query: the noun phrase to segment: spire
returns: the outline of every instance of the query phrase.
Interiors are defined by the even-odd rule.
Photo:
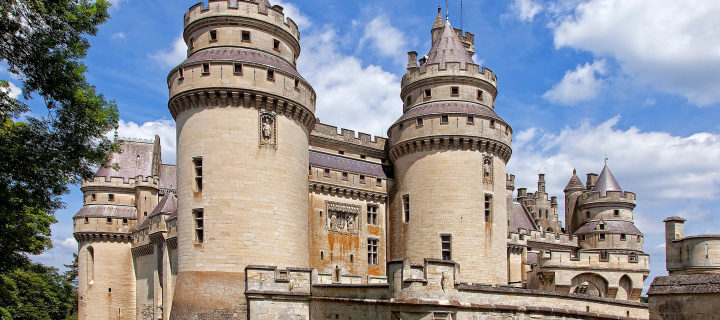
[[[441,11],[441,7],[439,5],[438,9],[438,13],[435,21],[433,25],[432,29],[443,28],[445,24],[442,17]]]
[[[577,175],[577,173],[575,169],[574,168],[573,173],[573,174],[570,180],[564,190],[564,192],[573,191],[580,191],[584,189],[584,186],[582,182]]]
[[[595,184],[592,189],[592,191],[600,191],[604,193],[607,191],[623,191],[619,185],[614,177],[610,171],[607,165],[605,165]]]
[[[471,57],[461,41],[458,34],[448,21],[446,22],[438,37],[434,39],[432,47],[429,52],[427,61],[424,66],[439,62],[441,70],[446,68],[445,64],[448,62],[460,62],[460,69],[465,69],[468,63],[474,63]]]

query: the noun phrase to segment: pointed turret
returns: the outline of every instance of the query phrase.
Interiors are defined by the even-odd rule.
[[[564,190],[564,192],[573,191],[581,191],[585,188],[583,184],[577,175],[577,172],[574,168],[573,173],[573,174],[571,178],[566,186]]]
[[[623,191],[619,185],[614,177],[610,171],[607,165],[605,165],[602,171],[594,185],[591,191],[599,191],[604,193],[608,191]]]
[[[446,22],[437,39],[434,39],[432,47],[429,52],[427,62],[423,65],[439,64],[441,69],[446,69],[446,62],[460,62],[460,69],[465,69],[468,63],[472,64],[474,63],[472,59],[457,33],[450,23]]]

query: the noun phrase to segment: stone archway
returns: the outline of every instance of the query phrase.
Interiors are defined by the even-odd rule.
[[[572,279],[570,292],[573,293],[593,295],[601,297],[607,297],[608,291],[608,281],[600,275],[593,273],[584,273],[576,276]]]
[[[616,299],[627,300],[629,300],[630,296],[631,296],[633,287],[632,282],[632,281],[628,275],[623,275],[620,280],[619,283],[618,290],[616,295]]]

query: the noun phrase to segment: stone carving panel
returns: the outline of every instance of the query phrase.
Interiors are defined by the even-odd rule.
[[[493,160],[492,156],[484,156],[483,161],[482,173],[483,175],[483,183],[487,183],[492,184],[493,182],[494,171],[493,164]]]
[[[348,204],[326,201],[326,227],[329,233],[351,236],[359,236],[361,229],[361,206]]]
[[[277,121],[275,113],[264,112],[260,112],[259,123],[259,145],[262,147],[277,149]]]

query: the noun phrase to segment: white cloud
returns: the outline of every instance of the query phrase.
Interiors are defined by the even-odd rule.
[[[607,71],[606,62],[603,60],[596,60],[591,64],[587,62],[584,66],[578,65],[575,70],[567,71],[562,80],[556,84],[548,91],[542,97],[554,103],[566,105],[572,105],[595,98],[604,84],[604,80],[597,77],[596,75],[604,75]]]
[[[377,50],[380,55],[385,57],[389,57],[400,62],[406,62],[406,37],[404,33],[391,25],[390,20],[385,16],[379,16],[364,25],[364,32],[360,42],[361,47],[365,42],[369,42],[373,48]]]
[[[9,87],[10,88],[0,88],[0,90],[2,90],[6,92],[10,98],[14,99],[18,99],[20,96],[22,92],[22,90],[13,83],[8,81]]]
[[[125,33],[123,32],[116,32],[118,33],[114,33],[111,37],[111,39],[125,39],[126,37]]]
[[[515,0],[510,6],[511,12],[519,19],[523,21],[532,21],[536,15],[540,13],[543,9],[542,5],[532,0]]]
[[[384,135],[388,125],[398,119],[402,111],[402,103],[399,97],[400,89],[398,76],[384,70],[380,66],[371,65],[364,67],[358,58],[341,54],[336,42],[337,36],[336,32],[329,26],[324,29],[302,38],[303,53],[298,64],[301,73],[313,86],[318,96],[316,115],[324,123],[376,135]]]
[[[513,158],[518,160],[509,162],[508,172],[516,175],[516,187],[535,186],[538,172],[547,174],[548,188],[549,193],[560,196],[575,167],[578,171],[578,175],[584,179],[584,173],[600,173],[605,155],[610,158],[608,165],[621,186],[625,190],[635,192],[642,201],[663,201],[686,200],[711,201],[720,195],[720,173],[717,169],[717,159],[720,159],[720,134],[706,133],[697,133],[686,137],[676,136],[663,132],[642,132],[634,127],[624,130],[616,128],[621,117],[617,116],[597,125],[592,125],[586,121],[576,127],[565,127],[558,133],[547,133],[535,128],[519,132],[513,146]],[[673,215],[671,211],[654,213],[640,214],[639,218],[660,221],[664,218],[656,215]]]
[[[180,36],[173,41],[173,44],[171,49],[167,51],[161,51],[148,55],[153,59],[159,63],[162,67],[167,68],[173,68],[182,62],[187,58],[187,46],[181,34]]]
[[[66,238],[64,239],[54,239],[53,242],[54,247],[72,251],[77,250],[78,246],[77,241],[73,238]]]
[[[278,0],[274,0],[271,2],[275,5],[279,5],[284,8],[283,12],[286,18],[288,17],[292,19],[296,24],[301,31],[311,26],[311,21],[306,15],[302,14],[298,8],[292,4],[282,1]]]
[[[587,1],[561,1],[555,20],[549,24],[554,33],[554,43],[557,48],[566,47],[589,51],[599,57],[613,57],[619,61],[623,73],[638,79],[641,83],[648,84],[659,90],[684,96],[692,103],[702,106],[720,101],[720,18],[720,1],[690,0],[685,1],[667,0],[591,0]]]
[[[140,139],[153,140],[156,134],[160,137],[161,145],[162,159],[163,163],[172,164],[176,164],[176,126],[173,120],[160,119],[150,122],[146,122],[142,124],[138,124],[133,122],[126,122],[121,119],[118,123],[118,134],[119,138],[136,138]],[[114,132],[109,132],[106,136],[112,140]]]

